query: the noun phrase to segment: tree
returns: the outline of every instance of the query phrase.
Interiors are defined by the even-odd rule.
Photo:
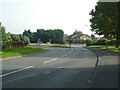
[[[23,35],[24,35],[28,37],[29,37],[30,41],[30,42],[35,43],[34,39],[33,34],[30,30],[29,28],[28,30],[24,30]]]
[[[92,15],[92,19],[90,19],[91,24],[92,22],[91,27],[92,28],[91,31],[93,31],[97,34],[99,35],[103,35],[108,38],[108,37],[113,36],[115,39],[116,37],[116,47],[118,47],[120,43],[120,31],[118,27],[118,20],[119,22],[118,17],[118,3],[116,2],[98,2],[96,8],[95,6],[95,10],[92,9],[91,13],[90,11],[90,15]]]
[[[94,38],[95,40],[95,35],[93,34],[91,36],[93,41]]]
[[[80,35],[84,33],[81,31],[76,30],[72,33],[75,35],[75,34],[79,34]]]
[[[0,24],[0,34],[1,38],[0,36],[1,41],[0,39],[0,45],[2,48],[3,49],[4,49],[8,46],[10,41],[9,38],[9,34],[7,32],[6,34],[5,27]]]
[[[41,42],[45,43],[51,41],[51,43],[63,43],[63,40],[64,34],[63,30],[59,29],[51,29],[47,30],[41,29],[37,29],[37,32],[30,32],[30,30],[28,31],[25,30],[23,33],[23,35],[25,35],[29,37],[30,38],[30,42],[33,43],[37,43],[40,38]]]

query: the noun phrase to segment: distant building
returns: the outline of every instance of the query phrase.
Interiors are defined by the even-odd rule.
[[[92,40],[92,37],[88,36],[90,35],[84,34],[73,34],[69,36],[68,35],[69,41],[70,39],[72,43],[77,43],[82,44],[86,43],[84,42],[89,39],[90,40]]]
[[[82,35],[77,34],[75,35],[70,35],[69,38],[74,39],[85,40],[90,39],[91,40],[92,39],[89,35],[85,34],[80,34]]]

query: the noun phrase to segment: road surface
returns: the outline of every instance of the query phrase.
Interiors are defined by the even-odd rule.
[[[7,60],[3,60],[2,63],[2,75],[0,75],[0,79],[1,77],[2,79],[3,88],[88,88],[89,86],[90,81],[93,76],[95,64],[96,64],[96,55],[91,51],[87,49],[83,48],[78,45],[74,46],[71,48],[64,48],[46,47],[42,47],[48,50],[47,52],[34,54],[29,55],[19,58]],[[40,47],[39,45],[38,48]]]

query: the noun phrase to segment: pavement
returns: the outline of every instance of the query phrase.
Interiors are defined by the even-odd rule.
[[[119,55],[115,53],[109,52],[111,51],[102,50],[95,48],[88,48],[95,52],[98,57],[98,64],[97,64],[95,72],[91,81],[93,82],[90,84],[90,88],[118,88],[119,84],[118,86],[118,78],[119,80],[118,75],[118,59],[119,59],[118,57]]]

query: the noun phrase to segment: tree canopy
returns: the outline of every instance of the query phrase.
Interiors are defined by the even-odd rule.
[[[41,29],[37,29],[37,31],[35,32],[31,32],[30,30],[26,31],[28,30],[24,30],[23,35],[25,35],[29,37],[30,38],[30,42],[33,43],[38,43],[36,42],[40,41],[44,43],[51,41],[49,42],[54,43],[63,43],[63,40],[64,34],[63,30],[59,29],[51,29],[47,30]]]
[[[96,6],[95,5],[95,10],[92,9],[90,13],[91,16],[92,14],[92,18],[90,19],[91,25],[91,29],[92,27],[91,31],[93,31],[97,34],[100,35],[104,35],[107,39],[108,37],[112,37],[116,38],[117,44],[116,42],[116,46],[119,46],[120,40],[120,31],[118,25],[119,27],[118,23],[119,19],[118,16],[119,10],[118,6],[119,6],[118,2],[98,2]]]
[[[84,33],[81,31],[76,30],[72,33],[75,35],[78,34],[76,35],[80,35]]]

